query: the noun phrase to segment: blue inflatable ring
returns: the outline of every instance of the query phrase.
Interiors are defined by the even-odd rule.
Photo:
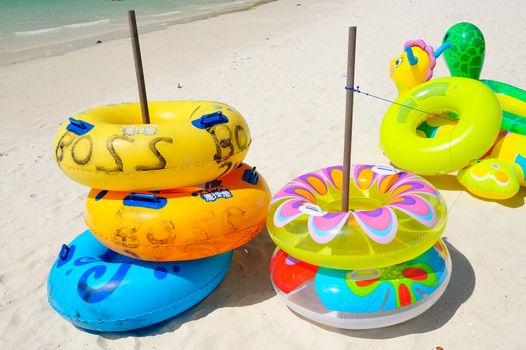
[[[55,263],[50,272],[48,282],[48,299],[51,306],[63,317],[78,327],[96,331],[125,331],[145,327],[170,318],[190,308],[200,302],[218,286],[225,276],[229,268],[232,256],[232,252],[192,261],[174,262],[148,262],[134,259],[120,255],[107,248],[96,240],[90,231],[85,231],[68,246],[63,246]]]

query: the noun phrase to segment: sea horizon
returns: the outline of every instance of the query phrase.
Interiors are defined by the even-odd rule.
[[[127,17],[128,10],[135,10],[140,34],[162,29],[168,26],[195,21],[227,13],[246,10],[258,5],[275,0],[153,0],[149,1],[139,0],[59,0],[55,1],[21,0],[14,2],[0,0],[0,65],[12,64],[41,57],[47,57],[129,36]]]

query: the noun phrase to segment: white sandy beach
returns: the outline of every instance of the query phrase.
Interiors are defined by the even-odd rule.
[[[265,230],[254,241],[236,250],[231,270],[219,288],[203,302],[175,318],[139,332],[93,334],[77,329],[52,310],[47,301],[47,276],[62,243],[68,243],[85,229],[83,215],[88,189],[65,177],[53,160],[52,141],[59,124],[77,112],[100,105],[138,100],[130,39],[120,39],[56,56],[0,66],[0,212],[0,349],[368,349],[526,349],[526,272],[526,234],[525,188],[514,199],[501,202],[482,201],[465,192],[460,185],[445,176],[434,182],[446,198],[450,215],[444,235],[453,259],[453,275],[445,294],[430,310],[408,322],[382,329],[363,331],[342,331],[319,326],[292,313],[275,294],[268,275],[268,265],[274,246]],[[483,31],[486,41],[486,58],[482,76],[526,88],[526,6],[521,0],[492,1],[486,0],[438,1],[280,0],[242,12],[233,13],[143,34],[140,39],[149,100],[205,99],[226,102],[240,111],[249,124],[253,140],[246,162],[257,166],[274,192],[297,175],[342,162],[346,62],[348,26],[357,25],[356,83],[362,90],[394,100],[398,93],[388,74],[389,61],[402,52],[404,41],[420,38],[437,48],[447,28],[460,21],[471,21]],[[388,164],[379,146],[379,125],[389,104],[356,94],[354,110],[353,163]],[[434,77],[449,75],[443,58],[439,58]]]

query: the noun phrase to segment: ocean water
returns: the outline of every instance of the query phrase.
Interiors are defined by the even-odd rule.
[[[40,56],[47,56],[96,43],[97,40],[109,40],[126,36],[128,29],[127,10],[135,10],[140,32],[158,29],[163,26],[223,13],[245,9],[267,1],[257,0],[0,0],[0,64],[8,63]]]

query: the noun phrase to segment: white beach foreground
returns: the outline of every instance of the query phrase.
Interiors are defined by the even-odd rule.
[[[77,329],[52,310],[47,301],[47,276],[62,243],[67,243],[84,230],[83,214],[88,190],[65,177],[52,159],[52,143],[57,127],[70,116],[85,109],[106,104],[138,100],[130,40],[122,39],[47,58],[0,66],[0,212],[0,349],[396,349],[526,349],[526,303],[524,295],[526,288],[526,210],[524,206],[525,188],[515,199],[497,203],[474,198],[445,177],[434,183],[442,190],[448,204],[449,220],[444,235],[452,256],[453,270],[450,285],[441,299],[427,313],[405,323],[382,329],[363,331],[344,331],[318,326],[294,314],[276,297],[268,275],[268,265],[274,246],[265,230],[252,242],[236,250],[230,272],[218,289],[200,304],[168,322],[138,332],[93,334]],[[401,1],[281,0],[246,11],[183,24],[141,36],[144,69],[149,100],[205,99],[223,101],[241,111],[250,126],[253,142],[246,161],[257,166],[274,192],[295,176],[342,161],[345,82],[348,26],[358,26],[355,82],[362,90],[394,100],[398,93],[388,74],[388,62],[402,51],[405,40],[420,38],[437,48],[446,30],[457,22],[468,21],[477,25],[485,35],[487,52],[482,76],[526,88],[526,24],[523,19],[526,6],[522,1]],[[389,104],[356,94],[354,112],[353,163],[388,163],[379,146],[379,125]],[[443,58],[438,59],[434,77],[449,75]]]

